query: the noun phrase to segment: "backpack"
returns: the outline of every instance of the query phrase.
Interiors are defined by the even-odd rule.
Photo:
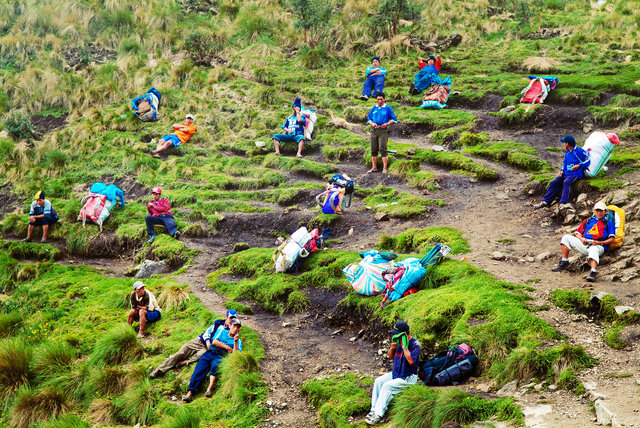
[[[160,93],[155,87],[151,87],[147,92],[147,93],[151,93],[155,95],[158,99],[159,104],[160,102],[162,97]]]
[[[609,245],[609,250],[619,248],[623,244],[624,238],[625,216],[625,211],[621,208],[614,205],[607,205],[607,211],[605,217],[607,221],[611,221],[615,227],[615,239],[613,243]]]
[[[459,382],[469,377],[473,372],[479,361],[472,347],[464,342],[456,346],[453,346],[447,351],[439,353],[431,359],[420,363],[418,375],[426,385],[448,385]]]

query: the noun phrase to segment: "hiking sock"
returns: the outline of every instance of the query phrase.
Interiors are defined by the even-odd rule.
[[[568,261],[568,258],[563,258],[565,257],[561,258],[561,261],[565,262],[563,261]]]
[[[597,273],[597,270],[595,269],[591,269],[591,272],[596,273]]]

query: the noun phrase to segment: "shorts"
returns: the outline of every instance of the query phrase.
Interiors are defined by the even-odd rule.
[[[175,146],[173,147],[178,147],[182,143],[178,136],[174,134],[170,134],[163,137],[162,136],[162,140],[170,142]]]
[[[304,135],[300,134],[274,134],[271,139],[275,139],[281,142],[294,142],[299,143],[300,141],[304,141],[305,139]]]
[[[146,318],[148,323],[152,323],[157,321],[160,320],[161,316],[161,312],[159,310],[155,310],[153,311],[147,311],[147,315]],[[138,313],[137,320],[139,320],[139,310]]]
[[[56,223],[59,219],[56,217],[44,217],[42,218],[36,218],[34,222],[30,222],[29,224],[34,226],[38,226],[49,225]]]
[[[372,130],[370,139],[371,155],[373,157],[377,157],[379,152],[382,157],[388,157],[387,147],[388,135],[388,129],[377,128]]]
[[[600,245],[591,245],[585,246],[577,237],[567,234],[561,238],[561,243],[570,249],[578,252],[586,256],[590,259],[593,259],[599,265],[599,258],[604,254],[605,250],[604,246]]]

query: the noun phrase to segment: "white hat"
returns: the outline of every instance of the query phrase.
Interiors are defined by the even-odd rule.
[[[185,117],[185,119],[190,119],[194,120],[195,119],[193,115],[191,114],[187,114]]]
[[[133,288],[135,290],[137,290],[145,287],[144,283],[141,281],[136,281],[135,283],[134,281]]]
[[[594,210],[601,210],[605,211],[607,207],[606,206],[604,202],[600,201],[601,202],[597,202],[594,207]]]

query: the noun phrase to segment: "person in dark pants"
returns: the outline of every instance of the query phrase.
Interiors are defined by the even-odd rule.
[[[398,122],[395,114],[391,108],[385,104],[385,96],[383,92],[379,92],[376,97],[376,105],[369,111],[367,123],[372,127],[370,142],[372,161],[372,167],[368,172],[377,172],[377,158],[379,153],[382,157],[383,167],[382,173],[387,174],[388,160],[387,144],[388,138],[388,125]]]
[[[242,351],[242,342],[239,337],[239,331],[241,327],[241,321],[232,317],[229,330],[223,329],[218,329],[209,349],[200,359],[195,368],[190,381],[187,394],[181,397],[184,402],[191,402],[198,388],[206,376],[208,371],[210,374],[210,384],[204,396],[209,397],[213,395],[213,386],[216,379],[218,367],[223,357],[230,353],[237,351]]]
[[[36,194],[30,208],[28,233],[27,237],[22,240],[22,242],[31,242],[32,234],[36,226],[41,226],[43,231],[42,238],[40,242],[44,243],[48,242],[47,237],[49,225],[53,224],[58,221],[58,217],[50,201],[46,199],[43,191],[36,192]]]
[[[162,224],[167,228],[170,235],[171,236],[177,239],[180,237],[180,233],[177,228],[173,215],[170,210],[170,204],[167,198],[161,198],[161,193],[162,191],[160,187],[155,187],[152,191],[152,195],[153,199],[147,203],[147,208],[148,214],[145,218],[147,228],[147,232],[150,236],[147,242],[152,243],[156,237],[154,230],[154,225],[158,224]]]
[[[550,182],[549,186],[545,195],[540,203],[534,205],[534,209],[540,209],[551,205],[556,198],[560,195],[560,204],[564,204],[568,203],[572,184],[584,177],[584,170],[590,165],[590,158],[588,152],[581,148],[576,146],[576,142],[573,136],[568,135],[560,140],[564,145],[565,153],[562,169],[554,180]]]

